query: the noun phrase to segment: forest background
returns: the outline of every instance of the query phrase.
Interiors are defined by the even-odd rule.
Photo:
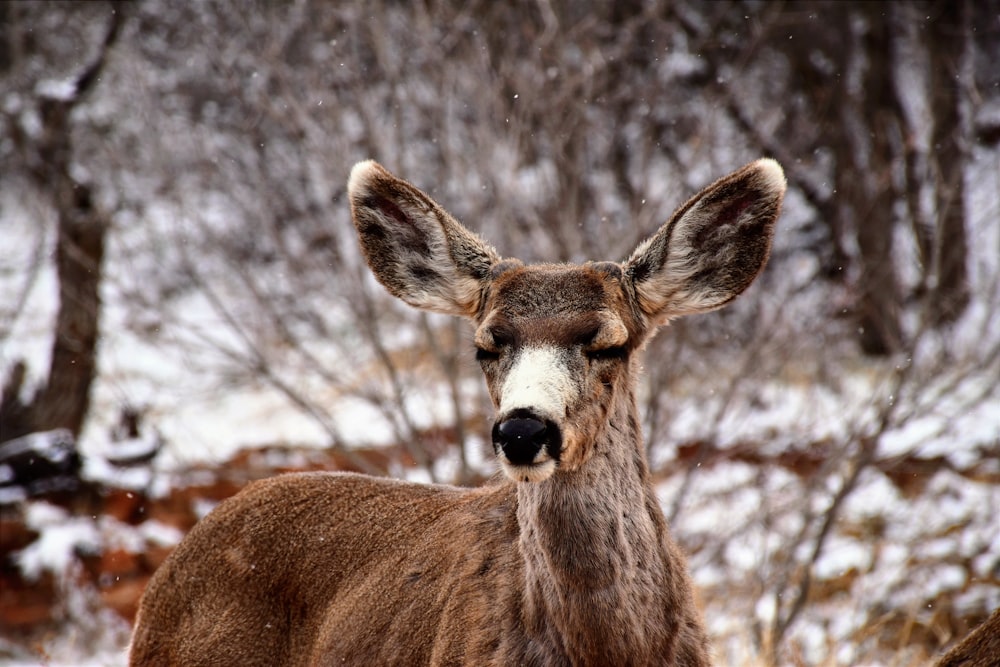
[[[675,535],[687,551],[718,660],[724,664],[919,664],[1000,606],[1000,67],[1000,2],[517,1],[147,2],[0,2],[0,542],[0,660],[119,664],[135,601],[151,571],[196,518],[251,478],[290,469],[332,467],[432,481],[476,484],[494,473],[488,442],[491,412],[465,323],[409,311],[375,284],[360,260],[345,198],[347,172],[358,159],[374,158],[428,192],[506,255],[530,261],[620,260],[699,187],[763,154],[780,160],[790,186],[770,265],[751,291],[727,310],[671,324],[647,349],[641,396],[648,452]],[[22,466],[25,450],[52,466]]]

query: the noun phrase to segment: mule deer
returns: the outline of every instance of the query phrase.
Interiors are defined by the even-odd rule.
[[[132,665],[332,665],[336,664],[613,665],[707,665],[708,646],[682,555],[672,541],[647,469],[634,388],[639,352],[657,327],[673,317],[718,309],[744,291],[765,265],[786,184],[779,164],[763,158],[714,183],[686,203],[623,263],[599,262],[576,265],[530,265],[502,257],[419,190],[370,160],[354,166],[348,183],[352,215],[368,265],[388,291],[415,307],[472,318],[476,326],[474,344],[497,414],[491,439],[505,479],[475,490],[416,484],[351,474],[293,473],[252,484],[202,519],[155,574],[143,598],[131,649]]]

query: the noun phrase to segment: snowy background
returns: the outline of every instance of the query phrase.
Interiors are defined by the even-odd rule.
[[[146,578],[193,521],[249,479],[291,468],[343,467],[428,481],[476,483],[494,473],[487,443],[491,415],[466,324],[412,312],[388,297],[361,266],[344,196],[349,167],[371,156],[425,190],[504,253],[530,261],[621,259],[695,190],[764,153],[781,160],[791,183],[771,263],[748,293],[725,311],[673,323],[648,347],[641,396],[649,452],[664,508],[690,563],[719,664],[921,664],[1000,605],[1000,77],[1000,4],[871,3],[855,8],[819,3],[620,3],[598,11],[578,3],[429,3],[418,8],[378,2],[174,3],[152,0],[135,6],[100,3],[11,3],[0,5],[0,367],[5,403],[28,407],[0,413],[0,443],[34,431],[30,446],[58,458],[67,439],[81,454],[80,490],[31,492],[0,464],[0,502],[5,612],[36,594],[47,601],[42,613],[0,619],[0,664],[123,665],[131,607]],[[71,306],[56,258],[75,225],[88,225],[103,241],[103,258],[84,272],[98,288],[99,306],[80,310],[99,326],[83,422],[61,421],[43,404],[71,400],[53,392],[59,315]],[[153,451],[148,463],[114,464]]]

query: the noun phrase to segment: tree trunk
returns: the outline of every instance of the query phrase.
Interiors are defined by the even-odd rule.
[[[89,188],[72,180],[68,174],[60,174],[55,194],[58,203],[58,238],[55,257],[59,288],[60,303],[57,317],[47,384],[35,398],[33,414],[34,430],[66,428],[78,437],[90,405],[90,388],[96,373],[96,351],[99,331],[101,267],[108,221],[94,206]]]
[[[854,43],[859,52],[853,55],[861,61],[853,65],[861,68],[858,85],[852,84],[850,75],[846,70],[841,78],[844,91],[846,117],[842,119],[848,141],[842,144],[837,174],[838,191],[843,197],[840,213],[852,219],[844,222],[854,227],[859,252],[860,270],[857,299],[858,334],[861,347],[866,354],[885,355],[901,349],[903,336],[900,320],[900,293],[893,254],[894,202],[892,171],[894,153],[890,138],[899,120],[892,94],[890,43],[891,31],[884,8],[876,5],[860,5],[868,25]]]
[[[24,364],[17,364],[6,382],[0,410],[3,421],[0,439],[9,440],[34,431],[66,428],[78,437],[90,406],[90,388],[96,373],[96,354],[99,329],[101,268],[109,217],[95,203],[89,186],[76,180],[71,174],[72,154],[71,113],[99,79],[108,51],[117,37],[121,21],[121,7],[113,6],[111,24],[96,59],[86,67],[76,80],[73,94],[57,98],[41,96],[38,102],[41,130],[36,136],[18,135],[16,140],[26,167],[41,193],[51,201],[56,213],[58,230],[55,259],[60,298],[47,379],[43,387],[28,402],[22,402],[20,395],[24,376]]]
[[[967,307],[970,297],[966,262],[968,250],[964,205],[965,196],[964,181],[963,126],[961,115],[960,71],[965,47],[968,5],[965,1],[945,0],[936,4],[937,14],[934,30],[929,31],[928,48],[930,63],[930,105],[932,117],[931,158],[935,166],[934,173],[937,231],[930,266],[923,267],[937,279],[932,284],[930,308],[934,324],[945,324],[955,321]]]

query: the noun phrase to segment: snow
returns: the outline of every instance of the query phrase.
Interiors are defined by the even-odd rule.
[[[45,503],[30,503],[27,509],[25,519],[26,525],[33,530],[40,533],[40,537],[14,556],[15,561],[27,580],[34,581],[45,571],[61,575],[72,570],[77,552],[98,553],[101,545],[100,533],[94,522],[88,518],[70,516],[64,509]]]
[[[99,647],[96,653],[91,649],[80,646],[71,638],[61,640],[46,648],[47,657],[39,660],[19,659],[8,660],[3,663],[5,667],[124,667],[128,664],[127,655],[122,647]]]
[[[70,101],[77,95],[77,88],[75,79],[46,79],[38,82],[35,89],[36,94],[45,98],[62,101]]]
[[[10,366],[19,359],[25,360],[27,368],[24,391],[28,391],[40,381],[47,372],[51,351],[52,329],[58,304],[58,288],[54,264],[46,259],[52,255],[54,235],[46,232],[51,226],[45,212],[30,208],[11,188],[0,188],[0,227],[4,240],[4,252],[0,260],[0,370],[7,372]]]
[[[169,546],[178,544],[183,536],[180,530],[156,520],[148,520],[137,526],[128,525],[108,516],[72,516],[64,509],[45,502],[29,502],[25,510],[25,525],[41,535],[27,547],[14,554],[14,560],[26,579],[34,581],[45,571],[61,577],[73,571],[78,553],[97,554],[109,549],[122,549],[132,553],[143,553],[148,545]]]
[[[28,493],[22,488],[17,486],[15,487],[0,487],[0,505],[13,505],[27,499]],[[9,469],[7,466],[3,466],[0,471],[6,474]],[[11,471],[9,476],[14,476]]]
[[[829,540],[823,553],[813,566],[814,574],[820,579],[832,579],[846,574],[852,570],[863,571],[869,569],[871,565],[872,555],[871,548],[869,544],[853,539],[840,536],[835,536]]]
[[[139,466],[132,468],[121,468],[110,463],[102,456],[85,456],[82,475],[86,479],[113,487],[136,490],[148,490],[154,482],[154,471],[151,467]]]
[[[138,533],[146,542],[160,546],[172,546],[178,544],[183,537],[183,533],[178,529],[154,519],[143,522],[137,528]]]

